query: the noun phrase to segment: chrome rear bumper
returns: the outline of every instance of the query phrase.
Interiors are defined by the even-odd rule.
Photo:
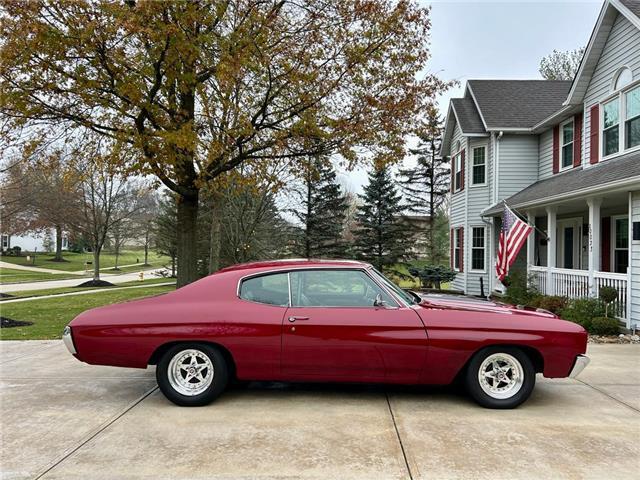
[[[578,376],[590,362],[590,359],[585,355],[577,355],[574,365],[569,375],[570,378],[574,378]]]
[[[75,355],[77,353],[73,342],[71,328],[70,326],[66,326],[64,329],[62,336],[63,341],[70,353]]]

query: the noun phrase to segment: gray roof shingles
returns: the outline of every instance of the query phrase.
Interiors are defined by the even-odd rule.
[[[541,202],[550,197],[561,194],[569,196],[574,192],[594,187],[604,186],[608,183],[638,177],[638,183],[640,187],[640,151],[636,151],[624,155],[616,159],[609,160],[587,169],[577,168],[565,173],[555,175],[547,179],[539,181],[529,186],[505,200],[508,205],[516,207],[530,203]],[[486,216],[502,212],[502,201],[483,212]]]
[[[466,134],[473,133],[479,133],[484,134],[486,131],[477,110],[473,99],[469,97],[462,98],[455,98],[451,100],[455,113],[460,125],[462,132]]]
[[[621,3],[627,8],[636,16],[640,18],[640,0],[620,0]]]
[[[469,80],[468,84],[473,94],[488,129],[507,128],[519,128],[526,129],[530,128],[559,110],[566,99],[572,81],[558,80]]]

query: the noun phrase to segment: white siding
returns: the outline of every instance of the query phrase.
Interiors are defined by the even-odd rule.
[[[538,177],[540,181],[553,175],[553,128],[551,128],[539,135],[539,156]]]
[[[620,67],[627,66],[632,70],[634,80],[640,79],[640,31],[622,15],[618,15],[615,21],[586,92],[584,102],[585,108],[584,121],[585,141],[583,147],[583,163],[589,165],[590,146],[588,141],[590,133],[590,107],[610,95],[613,76]]]
[[[631,245],[630,259],[631,273],[631,323],[640,324],[640,241],[636,240],[632,240]],[[632,210],[631,214],[632,222],[640,222],[640,191],[636,191],[632,193],[632,202],[631,206]],[[629,235],[633,235],[631,231]]]
[[[504,135],[499,142],[499,157],[498,161],[499,177],[498,198],[503,199],[508,198],[538,180],[538,136],[534,135]]]

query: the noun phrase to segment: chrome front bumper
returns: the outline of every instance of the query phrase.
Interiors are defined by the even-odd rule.
[[[77,353],[73,342],[72,335],[71,327],[67,325],[64,329],[62,336],[63,341],[70,353],[75,355]]]
[[[574,365],[569,375],[570,378],[574,378],[578,376],[590,362],[590,359],[585,355],[577,355]]]

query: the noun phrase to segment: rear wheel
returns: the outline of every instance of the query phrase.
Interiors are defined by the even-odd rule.
[[[535,384],[535,371],[532,361],[523,351],[513,347],[497,347],[486,348],[478,352],[472,359],[466,372],[466,382],[467,390],[477,403],[487,408],[505,409],[514,408],[521,404],[530,396]]]
[[[210,345],[197,343],[187,343],[177,345],[169,349],[162,357],[158,363],[156,370],[156,378],[161,391],[169,400],[178,405],[185,406],[200,406],[208,404],[220,395],[227,385],[228,379],[228,366],[222,354],[214,347]]]

